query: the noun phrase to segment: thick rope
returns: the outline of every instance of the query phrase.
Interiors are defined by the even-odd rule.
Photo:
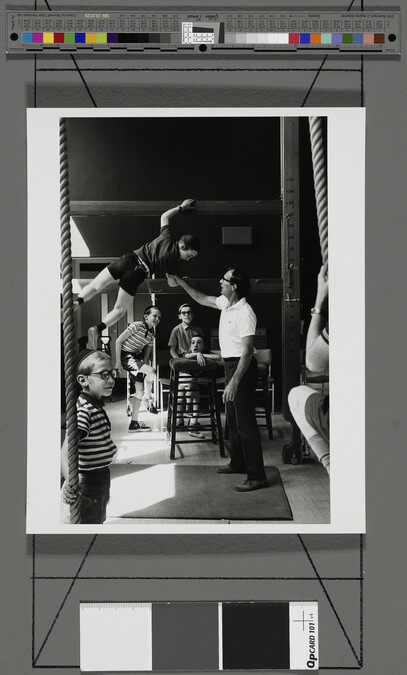
[[[74,348],[75,340],[72,285],[72,269],[71,246],[68,163],[67,150],[66,121],[62,117],[60,124],[59,144],[60,150],[60,212],[61,246],[62,301],[63,329],[66,406],[66,425],[68,441],[68,454],[69,486],[77,494],[79,484],[78,469],[76,400],[77,398],[75,372],[75,352]],[[70,523],[80,523],[78,498],[70,507]]]
[[[328,274],[328,214],[327,191],[327,177],[326,172],[324,143],[321,117],[309,117],[309,123],[311,143],[315,194],[319,234],[322,258],[325,274]]]

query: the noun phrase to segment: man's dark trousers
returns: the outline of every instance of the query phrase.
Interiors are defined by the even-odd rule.
[[[229,434],[229,443],[230,465],[234,470],[242,472],[246,471],[248,480],[266,480],[261,442],[255,414],[255,396],[258,373],[258,367],[254,356],[249,366],[239,383],[234,401],[226,403],[226,411]],[[236,370],[240,358],[224,359],[225,373],[225,383],[228,384]]]

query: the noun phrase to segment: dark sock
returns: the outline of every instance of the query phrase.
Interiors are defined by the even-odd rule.
[[[106,324],[103,322],[102,322],[98,324],[97,327],[99,333],[100,335],[105,328],[106,330]]]
[[[82,297],[78,296],[77,299],[78,304],[80,305],[84,303],[84,299]]]

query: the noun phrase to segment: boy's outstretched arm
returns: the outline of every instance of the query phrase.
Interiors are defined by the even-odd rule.
[[[317,313],[312,314],[311,322],[308,330],[306,342],[306,367],[313,372],[322,372],[327,369],[329,362],[329,346],[322,336],[323,330],[327,323],[327,318],[326,314],[328,298],[328,280],[322,266],[318,275],[317,288],[317,294],[315,302],[315,309]]]
[[[202,305],[218,309],[216,302],[216,297],[207,295],[201,291],[200,291],[194,286],[183,278],[178,275],[172,275],[167,273],[166,275],[169,282],[171,281],[180,286],[197,302]],[[169,284],[173,286],[173,283]]]
[[[164,212],[161,216],[160,229],[169,224],[169,222],[172,217],[177,214],[181,211],[186,210],[190,210],[195,208],[195,199],[185,199],[181,204],[174,207]]]

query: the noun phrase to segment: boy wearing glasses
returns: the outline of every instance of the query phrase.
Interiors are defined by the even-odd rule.
[[[169,339],[168,345],[170,349],[171,357],[176,358],[184,357],[190,350],[192,338],[198,336],[204,338],[204,334],[201,328],[194,323],[194,313],[190,304],[184,303],[179,307],[178,316],[180,323],[172,329]]]
[[[194,323],[194,313],[190,304],[184,303],[178,308],[178,316],[180,323],[172,329],[169,339],[168,345],[170,349],[171,358],[180,358],[185,357],[190,351],[192,338],[196,336],[204,338],[204,334],[201,328]],[[184,422],[182,414],[184,406],[180,405],[180,414],[177,420],[177,427],[180,428],[184,427]]]
[[[103,524],[106,518],[106,509],[110,494],[110,465],[116,453],[116,447],[111,438],[111,424],[105,411],[102,399],[111,395],[118,372],[113,368],[110,357],[104,352],[87,349],[79,353],[77,364],[77,381],[81,389],[77,401],[78,460],[79,474],[79,486],[77,495],[73,492],[69,484],[68,457],[68,444],[66,436],[62,449],[61,467],[65,483],[63,487],[63,501],[69,505],[79,499],[81,524]]]

